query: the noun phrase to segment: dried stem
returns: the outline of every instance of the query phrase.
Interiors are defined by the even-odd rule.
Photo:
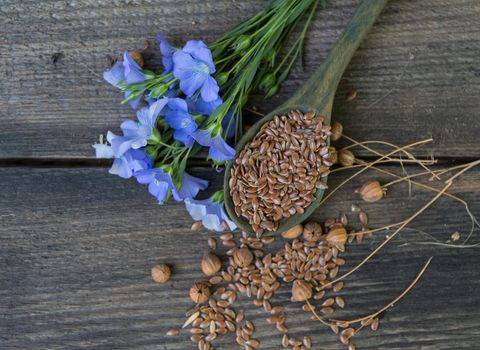
[[[332,319],[331,322],[348,324],[349,325],[354,323],[358,323],[368,319],[372,319],[376,317],[386,310],[391,307],[404,297],[418,282],[425,272],[432,261],[433,257],[430,257],[415,278],[404,291],[400,294],[393,300],[383,307],[377,311],[369,315],[359,318],[352,320],[338,320]]]
[[[319,205],[321,205],[326,202],[326,200],[332,196],[336,191],[348,182],[359,175],[366,170],[389,156],[398,152],[400,152],[405,149],[407,149],[423,144],[433,141],[430,137],[429,139],[427,139],[410,144],[394,150],[390,152],[376,160],[372,162],[367,164],[360,170],[345,180],[339,185],[328,193],[322,200]]]
[[[323,285],[320,289],[323,289],[331,285],[344,279],[352,274],[356,271],[367,262],[387,244],[408,224],[421,214],[437,200],[441,197],[446,190],[453,184],[450,180],[441,191],[436,195],[418,211],[413,215],[402,223],[392,234],[376,248],[365,258],[358,264],[348,272],[341,276]]]

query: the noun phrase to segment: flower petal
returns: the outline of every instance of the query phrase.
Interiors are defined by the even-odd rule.
[[[160,203],[163,203],[168,193],[169,187],[168,183],[162,181],[154,180],[149,184],[148,188],[149,192],[154,196],[155,196]]]
[[[120,157],[120,158],[115,159],[110,170],[109,169],[109,173],[114,174],[126,179],[126,178],[130,178],[132,175],[132,171],[127,161],[124,157]]]
[[[201,61],[206,64],[209,68],[211,74],[215,73],[215,68],[213,60],[211,51],[203,41],[199,40],[189,40],[185,45],[182,50],[183,51],[192,55],[196,59]]]
[[[92,146],[95,150],[96,154],[96,158],[100,158],[109,159],[114,158],[114,154],[112,149],[111,146],[104,144],[95,144]]]
[[[201,96],[204,101],[209,102],[216,100],[218,97],[219,87],[216,80],[212,77],[211,76],[207,76],[201,88]]]
[[[172,71],[173,67],[173,63],[172,56],[176,49],[172,46],[170,44],[161,34],[157,33],[156,37],[158,41],[160,46],[160,50],[162,54],[162,62],[165,69],[164,74],[166,73],[170,73]]]
[[[219,96],[218,98],[212,101],[208,102],[204,101],[202,98],[198,98],[198,99],[195,103],[194,110],[198,113],[206,115],[211,115],[215,110],[218,107],[223,103],[223,101]]]
[[[120,87],[118,85],[121,81],[125,80],[124,72],[124,68],[122,62],[116,62],[111,68],[111,69],[106,71],[103,73],[103,77],[107,82],[116,87]]]
[[[205,147],[210,147],[213,143],[212,139],[211,132],[212,131],[204,129],[200,129],[192,133],[192,137],[201,145]]]
[[[202,219],[207,213],[206,205],[203,203],[206,201],[200,201],[192,200],[187,198],[185,201],[185,205],[187,210],[193,219],[197,221]]]

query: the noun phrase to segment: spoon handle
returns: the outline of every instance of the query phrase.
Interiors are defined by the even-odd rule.
[[[362,0],[360,4],[345,30],[332,49],[323,63],[314,73],[304,85],[286,102],[284,106],[303,106],[320,114],[330,113],[333,102],[334,95],[340,80],[346,68],[358,47],[370,29],[385,6],[388,0]]]

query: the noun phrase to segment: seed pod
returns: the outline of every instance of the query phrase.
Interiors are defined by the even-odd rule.
[[[171,275],[171,271],[169,267],[165,264],[160,264],[154,266],[151,271],[152,277],[155,282],[160,283],[164,283],[168,281],[170,279]]]
[[[131,50],[133,51],[129,51],[129,54],[132,59],[141,67],[145,66],[144,65],[144,61],[142,55],[139,51]]]
[[[252,263],[253,259],[253,255],[251,251],[246,247],[243,247],[236,250],[235,251],[233,257],[234,261],[238,266],[242,267],[246,267]]]
[[[303,302],[311,298],[312,294],[312,285],[309,283],[303,280],[296,280],[293,282],[292,291],[292,297],[293,301]]]
[[[303,226],[300,224],[298,224],[296,225],[290,229],[282,233],[282,237],[286,238],[287,239],[293,239],[297,238],[301,234],[303,230]]]
[[[340,150],[338,153],[338,160],[341,165],[345,167],[351,166],[353,165],[355,161],[355,157],[353,153],[349,150]]]
[[[341,137],[343,132],[343,128],[342,124],[336,121],[331,124],[331,135],[330,137],[332,141],[337,141]]]
[[[383,188],[382,187],[380,183],[376,180],[371,180],[366,182],[362,185],[362,186],[355,191],[355,192],[360,194],[363,200],[367,202],[375,202],[383,198],[384,194]]]
[[[320,238],[322,234],[322,229],[320,225],[318,223],[314,222],[309,222],[304,226],[303,233],[303,237],[306,241],[311,242],[317,242]]]
[[[336,164],[338,161],[338,155],[337,151],[335,147],[330,146],[328,149],[328,159],[332,164]]]
[[[329,244],[338,248],[338,249],[343,251],[343,248],[346,242],[347,238],[347,233],[344,227],[342,226],[336,226],[338,227],[333,227],[328,233],[326,239]]]
[[[190,289],[190,296],[192,300],[196,303],[201,303],[206,302],[209,298],[211,294],[211,291],[208,283],[206,282],[196,282]]]
[[[203,273],[208,276],[211,276],[220,270],[221,266],[221,262],[219,258],[215,255],[212,253],[206,253],[203,257],[202,261],[201,262],[201,268]]]

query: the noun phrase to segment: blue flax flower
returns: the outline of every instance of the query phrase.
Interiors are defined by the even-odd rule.
[[[124,58],[123,62],[117,62],[113,65],[111,69],[104,72],[103,77],[107,82],[116,87],[122,89],[129,85],[143,82],[146,78],[145,74],[142,73],[141,68],[129,54],[128,51],[125,51],[123,56]],[[137,98],[129,102],[130,106],[135,109],[138,107],[138,104],[141,99],[141,95]],[[124,95],[126,99],[133,91],[125,91]]]
[[[223,103],[222,99],[219,97],[215,100],[208,102],[204,101],[200,96],[194,104],[194,108],[195,112],[205,115],[211,115],[215,110],[218,107]]]
[[[180,98],[169,98],[165,114],[165,120],[174,131],[174,137],[175,139],[184,143],[186,147],[190,147],[194,141],[193,137],[191,136],[193,132],[197,130],[198,126],[195,121],[193,117],[189,114],[188,110],[188,106],[186,101]]]
[[[180,82],[180,88],[188,97],[192,97],[195,92],[200,89],[200,95],[204,101],[209,102],[216,100],[218,96],[219,87],[215,79],[211,76],[215,71],[212,55],[206,44],[199,40],[191,40],[186,43],[182,50],[178,50],[174,52],[172,57],[173,65],[173,74]]]
[[[228,145],[221,136],[221,132],[213,136],[212,129],[201,129],[196,131],[192,134],[193,138],[200,144],[205,147],[209,147],[209,156],[213,159],[219,161],[225,161],[233,159],[235,155],[235,149]]]
[[[236,226],[229,218],[225,211],[223,203],[214,201],[211,196],[211,198],[203,200],[187,199],[185,201],[186,208],[187,210],[194,220],[202,222],[203,226],[210,230],[213,230],[219,232],[224,231],[227,227],[231,230],[235,230]]]
[[[151,194],[156,197],[160,204],[164,202],[169,192],[170,191],[176,201],[181,201],[187,198],[195,197],[200,190],[206,189],[208,185],[208,181],[194,177],[185,172],[182,176],[180,189],[178,191],[175,186],[171,175],[162,168],[154,168],[152,169],[147,169],[136,172],[135,175],[139,183],[148,185],[148,189]]]
[[[150,168],[152,167],[152,161],[150,157],[146,155],[144,151],[139,149],[138,150],[130,149],[119,157],[116,157],[111,146],[104,144],[95,144],[92,146],[96,149],[96,158],[106,158],[108,159],[115,158],[109,173],[117,175],[123,178],[129,178],[138,171]],[[111,134],[106,137],[111,139]]]
[[[173,68],[173,59],[172,57],[176,49],[172,46],[170,44],[162,35],[158,33],[157,36],[156,36],[160,46],[160,50],[162,55],[162,62],[165,70],[164,70],[163,74],[167,74],[172,72]]]
[[[114,154],[118,157],[125,153],[128,149],[138,149],[146,146],[148,141],[152,136],[158,116],[167,103],[169,99],[160,99],[148,106],[137,111],[137,115],[138,121],[128,120],[123,122],[120,126],[123,132],[123,136],[118,136],[110,133],[110,139],[109,141],[112,146]]]

